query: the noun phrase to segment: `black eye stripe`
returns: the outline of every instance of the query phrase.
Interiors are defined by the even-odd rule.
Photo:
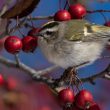
[[[46,34],[49,35],[53,34],[55,32],[50,31],[46,31]]]

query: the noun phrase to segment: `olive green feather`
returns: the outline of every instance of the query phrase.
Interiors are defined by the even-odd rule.
[[[93,35],[97,33],[97,34],[100,33],[104,33],[109,32],[110,34],[110,27],[100,25],[92,24],[85,20],[71,20],[73,21],[68,21],[67,24],[68,27],[66,32],[67,32],[69,33],[65,33],[65,37],[67,40],[74,41],[87,41],[85,40],[90,39],[90,40],[95,37]],[[97,36],[99,35],[95,36],[96,37],[98,38],[101,37],[103,36]]]

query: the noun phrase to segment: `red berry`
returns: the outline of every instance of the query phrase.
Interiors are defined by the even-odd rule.
[[[72,5],[69,7],[69,11],[73,19],[80,19],[84,16],[86,15],[86,8],[80,4],[74,4],[76,5]]]
[[[95,104],[91,106],[88,110],[101,110],[98,105],[99,104]]]
[[[6,81],[6,87],[8,90],[12,90],[16,88],[17,84],[17,82],[14,78],[10,77],[8,77]]]
[[[54,20],[57,21],[66,21],[71,19],[71,17],[70,13],[66,10],[61,10],[57,12],[56,12],[54,16]]]
[[[73,91],[69,88],[66,88],[66,89],[61,90],[58,95],[59,100],[61,104],[62,105],[66,105],[64,104],[71,103],[69,104],[73,103],[74,99],[74,95]]]
[[[6,38],[4,45],[5,48],[9,53],[14,54],[18,53],[22,48],[22,43],[21,39],[16,36],[10,36]]]
[[[4,85],[5,82],[2,74],[0,74],[0,86]]]
[[[104,25],[110,27],[110,21],[109,21],[104,24]]]
[[[38,28],[34,28],[28,32],[28,36],[34,36],[38,33],[40,29]]]
[[[22,50],[25,52],[33,52],[36,48],[38,44],[37,41],[37,37],[29,36],[27,36],[22,39],[23,46]]]
[[[90,107],[93,102],[93,97],[91,93],[89,91],[85,90],[81,90],[76,96],[75,99],[75,103],[78,108],[84,109],[89,107],[89,105]]]

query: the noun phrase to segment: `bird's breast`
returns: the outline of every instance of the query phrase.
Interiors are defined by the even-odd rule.
[[[81,42],[83,43],[64,42],[62,41],[51,44],[49,44],[43,40],[41,39],[37,40],[39,41],[39,45],[42,51],[48,60],[53,63],[60,66],[61,67],[66,68],[71,66],[75,66],[89,61],[90,63],[94,61],[98,58],[99,58],[100,55],[103,50],[104,46],[104,44],[99,42]]]

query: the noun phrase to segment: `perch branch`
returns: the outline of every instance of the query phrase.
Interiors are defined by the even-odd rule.
[[[68,83],[69,82],[60,81],[60,77],[56,82],[56,80],[42,76],[43,75],[47,73],[52,72],[54,70],[58,69],[59,67],[55,65],[56,66],[49,67],[45,69],[36,71],[36,70],[26,65],[21,62],[20,62],[18,67],[17,63],[8,59],[3,57],[4,56],[0,56],[0,63],[6,66],[7,66],[19,69],[23,71],[28,74],[37,81],[40,81],[46,83],[50,86],[55,88],[56,87],[62,86]],[[94,81],[99,78],[107,79],[110,80],[110,65],[108,65],[106,69],[101,72],[91,76],[84,78],[81,79],[83,83],[90,82],[88,83],[94,84]]]
[[[36,71],[36,70],[20,62],[19,63],[19,67],[17,63],[17,62],[12,61],[1,56],[0,57],[0,63],[6,66],[7,66],[19,69],[25,72],[31,76],[32,77],[37,77],[37,76],[46,74],[53,71],[54,70],[58,69],[58,66],[54,65],[56,66],[49,67],[45,69]]]
[[[110,65],[108,65],[106,69],[101,72],[91,76],[85,78],[81,78],[81,81],[84,83],[89,83],[94,85],[96,83],[94,81],[97,79],[101,78],[104,79],[110,80]],[[68,82],[62,81],[62,77],[64,76],[62,76],[57,80],[58,79],[54,79],[43,77],[39,78],[39,80],[36,76],[35,79],[36,81],[40,81],[46,83],[50,86],[54,88],[55,88],[59,87],[64,86],[64,85],[69,83],[69,80]],[[61,77],[61,81],[60,79]]]

